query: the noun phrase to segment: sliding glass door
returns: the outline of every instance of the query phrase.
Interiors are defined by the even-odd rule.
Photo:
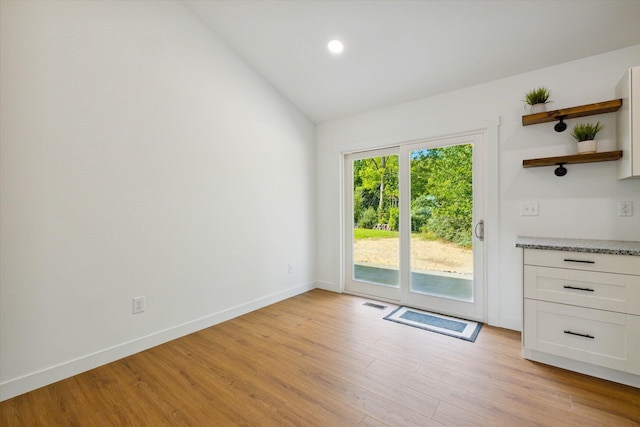
[[[411,306],[476,320],[484,320],[484,295],[483,266],[484,262],[483,225],[483,170],[482,165],[483,133],[438,139],[382,150],[345,155],[345,255],[346,266],[345,291]]]

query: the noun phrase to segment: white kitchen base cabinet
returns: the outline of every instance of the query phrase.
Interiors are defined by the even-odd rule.
[[[640,316],[631,315],[527,299],[525,300],[524,347],[571,359],[609,368],[640,375],[640,341],[637,336],[640,329]]]
[[[587,247],[580,247],[581,240],[527,238],[522,236],[515,245],[524,249],[523,282],[523,342],[525,358],[640,388],[640,242],[584,241]],[[619,251],[619,245],[629,246]]]

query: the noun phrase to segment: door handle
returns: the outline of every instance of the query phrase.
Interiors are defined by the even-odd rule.
[[[484,220],[480,219],[476,224],[474,228],[474,233],[476,237],[477,238],[481,241],[485,240],[484,239]]]

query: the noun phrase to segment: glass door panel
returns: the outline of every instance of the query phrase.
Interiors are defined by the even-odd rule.
[[[346,157],[345,162],[347,202],[347,212],[349,224],[347,240],[348,244],[347,252],[348,274],[345,281],[346,290],[387,299],[398,300],[400,283],[399,190],[399,156],[396,149],[353,154]]]
[[[410,291],[422,294],[468,302],[474,302],[473,278],[473,251],[472,247],[473,199],[472,166],[473,147],[470,143],[450,146],[410,150],[411,214]]]
[[[404,213],[401,234],[407,243],[401,247],[402,270],[401,302],[405,305],[468,319],[484,321],[484,285],[483,194],[484,171],[482,164],[484,145],[484,133],[475,133],[467,135],[443,138],[405,146],[401,150],[401,170],[402,193],[401,207]]]

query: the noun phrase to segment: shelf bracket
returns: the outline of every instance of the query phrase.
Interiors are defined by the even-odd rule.
[[[567,117],[565,116],[559,116],[557,117],[559,121],[554,127],[554,130],[557,132],[562,132],[566,130],[567,126],[564,120]]]
[[[556,176],[561,177],[566,175],[567,174],[567,170],[564,166],[565,163],[557,163],[558,167],[556,168],[554,172]]]

